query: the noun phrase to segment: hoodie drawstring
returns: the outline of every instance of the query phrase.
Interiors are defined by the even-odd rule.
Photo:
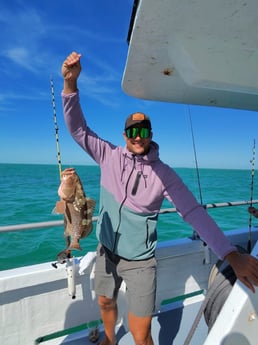
[[[139,185],[141,174],[142,176],[142,172],[138,171],[136,177],[132,190],[132,192],[131,192],[133,196],[136,195],[137,190]]]

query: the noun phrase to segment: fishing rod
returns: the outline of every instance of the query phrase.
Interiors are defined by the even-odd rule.
[[[59,140],[58,131],[59,130],[57,122],[56,109],[54,91],[54,83],[52,77],[50,80],[51,85],[52,103],[54,120],[55,130],[55,135],[57,152],[57,156],[58,164],[60,179],[61,180],[62,167],[61,162],[61,157]]]
[[[75,271],[75,258],[71,256],[69,251],[68,250],[66,251],[62,251],[58,256],[58,261],[51,264],[55,268],[57,268],[57,263],[62,264],[66,263],[67,280],[68,288],[68,294],[73,297],[72,298],[72,299],[76,298],[76,292]],[[56,109],[54,91],[54,83],[52,77],[50,80],[51,85],[52,103],[54,120],[55,130],[56,146],[57,152],[57,156],[59,172],[60,182],[62,178],[62,172],[61,157],[59,140],[58,131],[59,130],[57,122]],[[66,226],[64,222],[65,228]]]
[[[255,163],[255,140],[254,138],[252,151],[253,155],[252,159],[250,160],[251,166],[251,179],[250,196],[250,207],[252,207],[253,203],[254,184]],[[251,251],[251,246],[252,228],[252,216],[250,212],[249,214],[249,225],[248,240],[247,249],[250,254]]]

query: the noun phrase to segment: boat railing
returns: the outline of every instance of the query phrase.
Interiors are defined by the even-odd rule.
[[[23,231],[55,227],[63,226],[64,224],[64,220],[57,220],[55,221],[34,222],[22,224],[8,225],[6,225],[0,226],[0,233],[5,232]],[[244,200],[240,201],[225,202],[217,203],[209,203],[202,206],[206,209],[216,208],[227,207],[236,206],[249,205],[258,204],[258,200]],[[162,214],[172,213],[176,213],[178,209],[174,208],[162,208],[159,213]],[[99,219],[95,215],[92,219],[94,223],[95,222]]]

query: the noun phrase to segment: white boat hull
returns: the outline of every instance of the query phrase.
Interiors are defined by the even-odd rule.
[[[1,302],[0,313],[1,331],[0,338],[1,344],[10,345],[26,345],[40,343],[40,339],[46,339],[47,335],[87,323],[94,325],[100,320],[99,310],[94,292],[94,280],[91,264],[83,275],[78,274],[81,260],[77,259],[75,269],[76,295],[74,300],[69,294],[67,274],[65,265],[60,265],[56,269],[49,263],[2,271],[0,279]],[[153,321],[153,339],[160,339],[163,330],[160,325],[159,319],[163,319],[161,315],[171,315],[172,319],[169,325],[170,331],[173,324],[173,310],[175,310],[178,319],[178,310],[181,310],[176,329],[174,329],[174,344],[182,345],[182,338],[186,337],[196,314],[190,314],[190,307],[197,313],[206,290],[211,269],[217,259],[215,255],[210,254],[210,263],[203,263],[207,255],[200,240],[183,239],[161,243],[157,249],[158,273],[158,281],[156,311],[156,315]],[[119,313],[118,328],[124,327],[119,344],[131,344],[129,332],[127,335],[127,317],[126,298],[122,288],[119,295]],[[77,337],[76,344],[80,344],[81,337],[86,345],[87,330],[72,336],[64,336],[49,341],[49,344],[71,344],[70,339]],[[239,230],[226,232],[234,244],[243,244],[247,239],[247,232]],[[196,341],[190,344],[200,345],[204,342],[207,334],[207,327],[202,326],[195,335]],[[253,235],[253,241],[258,240],[258,231],[254,228]],[[180,300],[175,300],[179,296],[185,296]],[[162,344],[156,340],[155,345]],[[255,301],[256,313],[258,307]],[[172,314],[162,314],[168,311]]]

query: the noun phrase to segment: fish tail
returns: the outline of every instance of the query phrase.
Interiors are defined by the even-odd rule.
[[[74,249],[78,250],[82,250],[82,249],[78,241],[75,240],[70,243],[69,250],[73,250]]]

